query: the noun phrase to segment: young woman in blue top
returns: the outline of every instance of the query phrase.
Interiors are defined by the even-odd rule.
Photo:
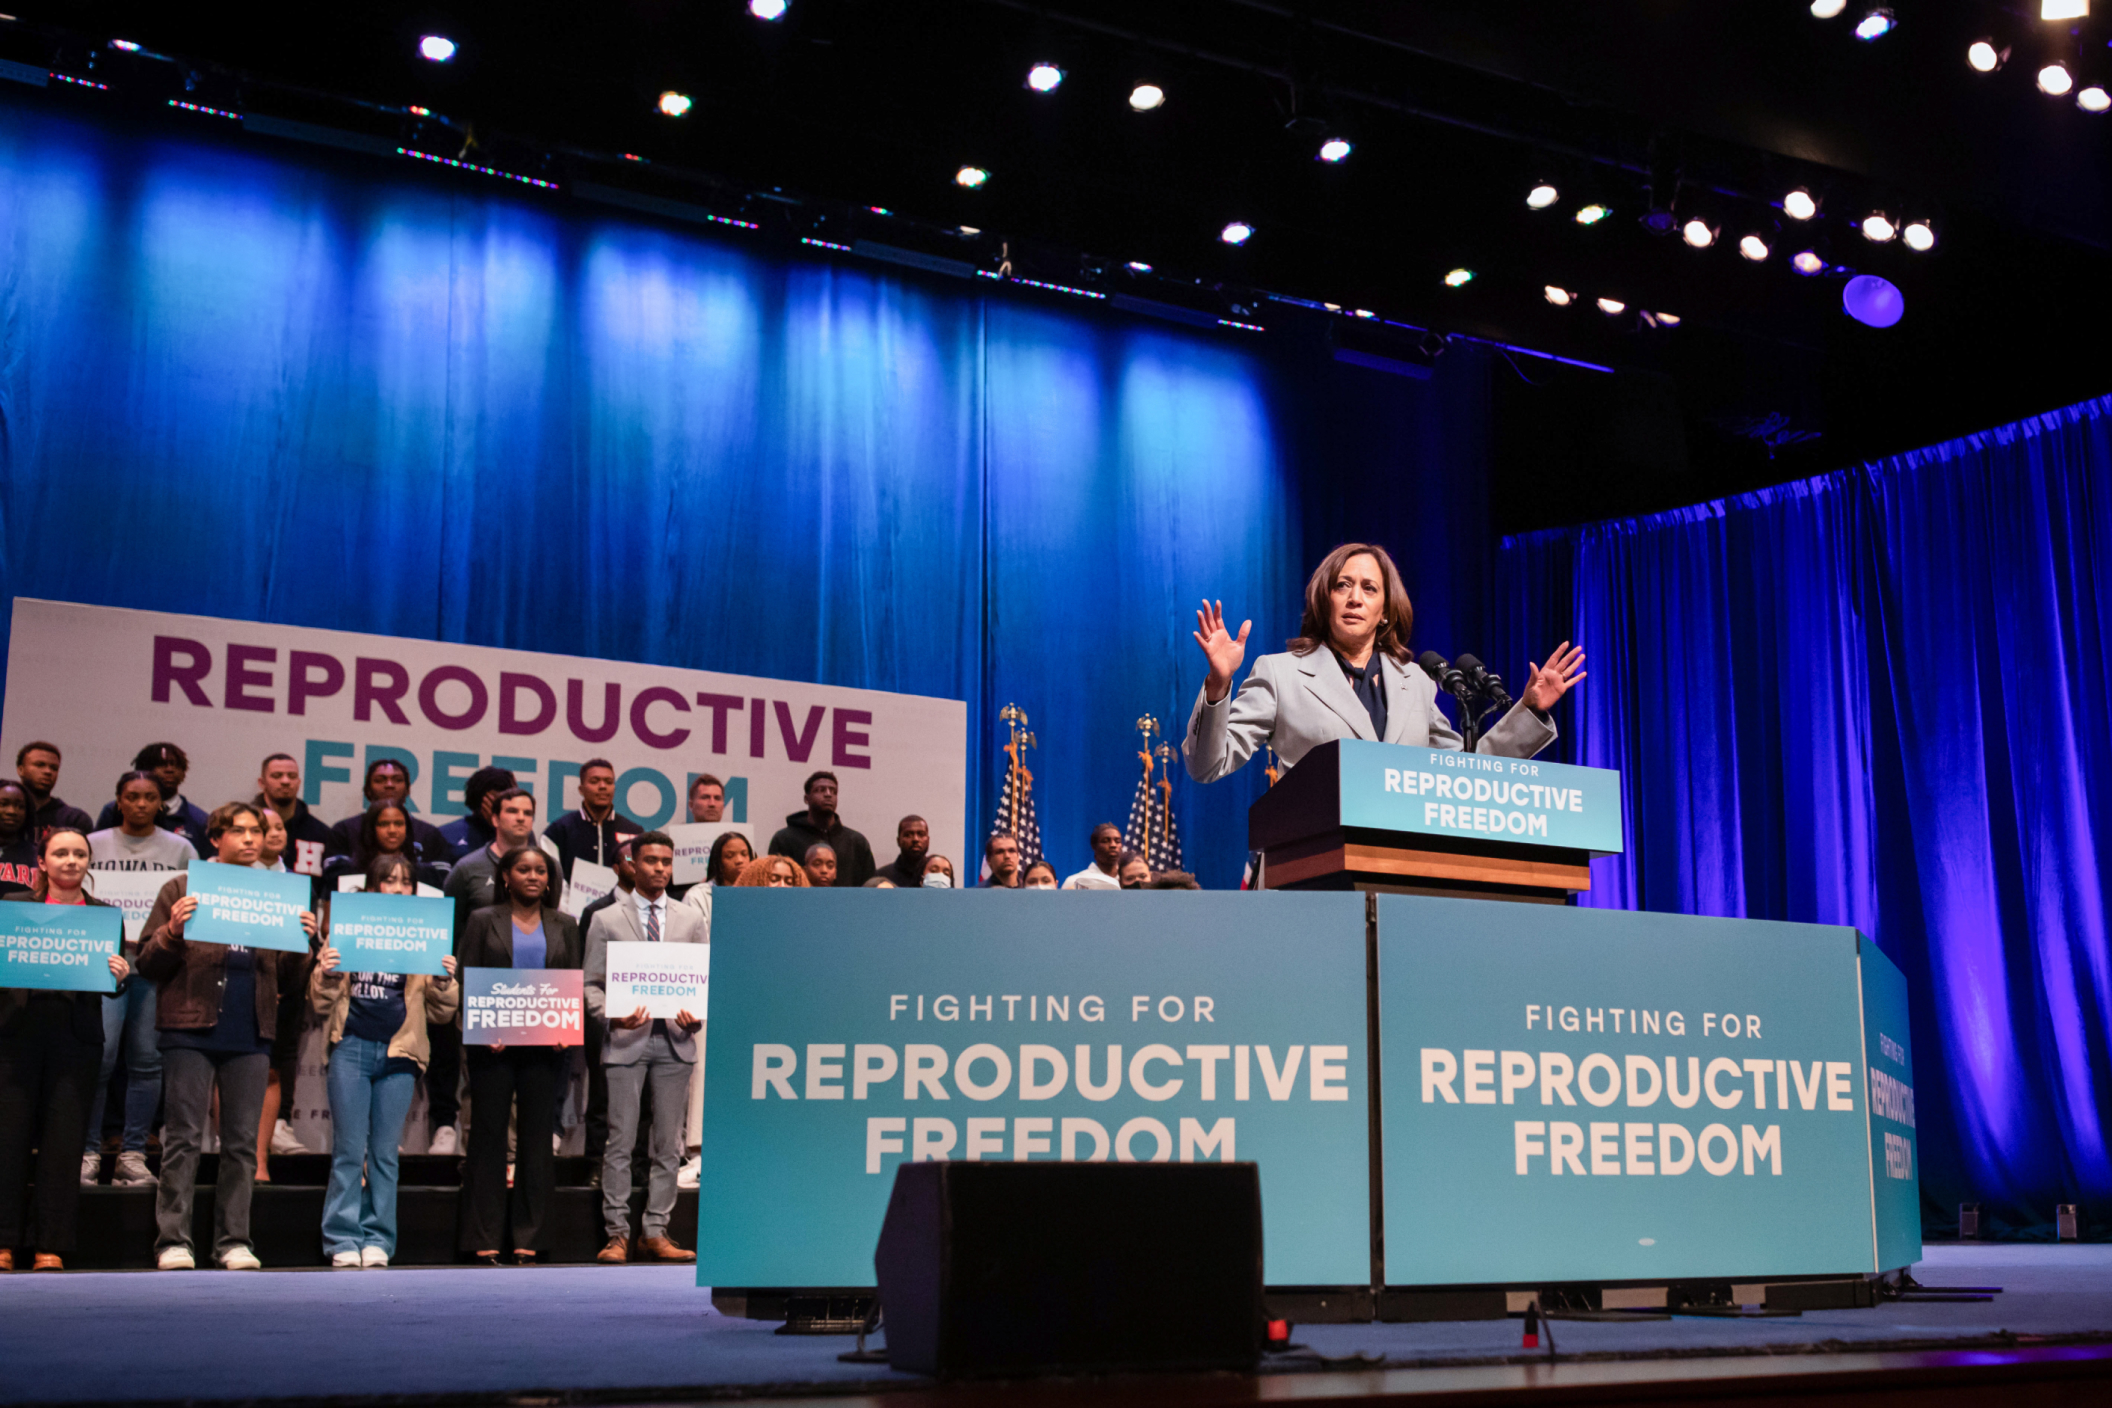
[[[472,1109],[458,1223],[458,1246],[483,1264],[499,1265],[509,1237],[516,1264],[535,1264],[543,1221],[554,1185],[553,1131],[565,1066],[565,1047],[550,1045],[475,1045],[464,1042]],[[584,956],[575,920],[556,907],[561,884],[547,855],[531,843],[511,849],[499,860],[494,880],[499,902],[472,913],[457,951],[463,968],[580,969]],[[516,1167],[509,1197],[506,1174],[508,1110],[514,1111]]]
[[[418,1077],[429,1061],[428,1023],[452,1021],[460,1005],[456,958],[443,956],[444,976],[342,971],[339,951],[327,941],[327,931],[308,987],[311,1006],[325,1023],[329,1049],[326,1079],[332,1117],[332,1161],[322,1224],[324,1247],[334,1269],[386,1268],[397,1243],[398,1148]],[[398,852],[375,855],[364,874],[366,893],[415,895],[416,879],[410,857]]]

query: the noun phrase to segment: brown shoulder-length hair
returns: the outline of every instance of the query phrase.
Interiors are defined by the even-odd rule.
[[[741,887],[767,887],[774,865],[781,863],[790,867],[793,887],[808,888],[812,886],[801,866],[787,857],[765,854],[749,861],[734,884]]]
[[[1286,643],[1290,652],[1301,657],[1332,644],[1330,629],[1332,587],[1348,561],[1358,555],[1371,555],[1378,564],[1384,597],[1382,620],[1374,649],[1404,665],[1410,661],[1408,643],[1413,621],[1413,608],[1397,568],[1385,548],[1374,544],[1346,543],[1332,550],[1313,573],[1307,585],[1299,635]]]

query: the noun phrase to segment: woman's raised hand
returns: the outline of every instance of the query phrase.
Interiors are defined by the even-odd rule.
[[[1223,699],[1230,690],[1233,678],[1244,659],[1245,644],[1251,627],[1251,620],[1243,621],[1236,638],[1230,635],[1225,626],[1221,601],[1214,603],[1206,599],[1197,614],[1197,629],[1193,635],[1208,661],[1209,671],[1205,686],[1205,700],[1213,704]]]

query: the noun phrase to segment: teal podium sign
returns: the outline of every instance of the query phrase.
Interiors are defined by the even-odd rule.
[[[1622,851],[1621,774],[1614,770],[1360,740],[1339,742],[1340,827],[1538,845],[1610,854]]]
[[[748,1288],[861,1287],[874,1284],[873,1254],[898,1164],[906,1160],[1252,1161],[1259,1165],[1264,1207],[1266,1281],[1275,1286],[1368,1286],[1371,1268],[1365,927],[1362,895],[1159,892],[871,891],[720,888],[715,903],[697,1242],[699,1285]]]
[[[1904,982],[1885,959],[1849,928],[1386,895],[1377,904],[1385,1275],[1388,1285],[1531,1284],[1862,1273],[1908,1265],[1920,1256]]]

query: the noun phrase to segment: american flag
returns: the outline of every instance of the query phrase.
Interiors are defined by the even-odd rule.
[[[1008,767],[996,812],[989,834],[993,836],[1001,832],[1011,832],[1019,841],[1022,868],[1043,858],[1041,839],[1031,773],[1024,768]]]
[[[1184,870],[1178,826],[1172,811],[1170,775],[1172,748],[1162,743],[1158,749],[1157,768],[1151,751],[1140,751],[1143,768],[1133,801],[1124,838],[1125,847],[1143,856],[1153,872]]]

